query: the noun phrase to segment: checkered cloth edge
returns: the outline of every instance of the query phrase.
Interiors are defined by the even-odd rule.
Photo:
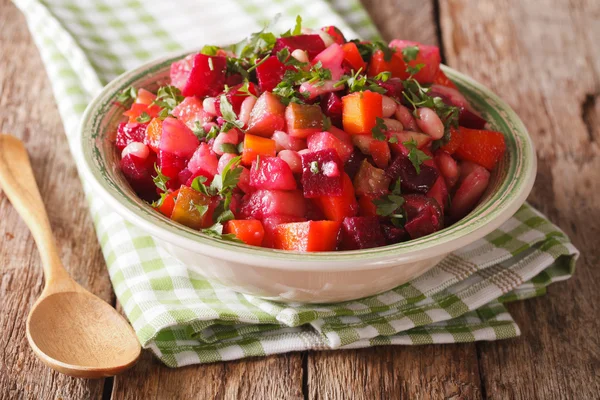
[[[519,335],[519,329],[502,303],[542,295],[550,283],[568,279],[573,272],[578,252],[560,230],[530,206],[525,205],[504,225],[486,237],[448,256],[435,268],[409,283],[377,296],[335,305],[285,305],[234,292],[195,274],[156,245],[152,238],[123,220],[92,194],[84,182],[94,222],[116,295],[144,347],[150,349],[167,365],[172,367],[309,349],[355,348],[394,344],[452,343],[511,338]],[[88,102],[109,81],[123,71],[170,52],[197,48],[203,44],[235,42],[261,27],[277,13],[281,13],[280,27],[292,27],[296,14],[302,14],[305,26],[337,25],[349,37],[375,38],[379,34],[358,0],[240,0],[157,2],[106,0],[90,2],[83,0],[14,0],[24,14],[49,76],[69,141],[73,144],[81,116]],[[72,148],[77,163],[80,155]]]

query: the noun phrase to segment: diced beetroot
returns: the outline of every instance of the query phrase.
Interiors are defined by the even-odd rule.
[[[458,187],[452,199],[449,211],[449,216],[455,221],[465,216],[473,209],[485,191],[489,183],[490,175],[489,171],[483,167],[474,163],[463,161],[461,164],[461,179]]]
[[[297,49],[305,50],[307,53],[310,59],[312,59],[325,49],[325,44],[319,35],[315,34],[310,34],[306,35],[302,35],[283,37],[277,39],[273,49],[272,54],[277,54],[277,52],[287,47],[290,53]]]
[[[344,163],[349,159],[353,152],[353,146],[344,142],[329,132],[318,132],[308,137],[307,141],[308,149],[312,152],[327,149],[333,149]]]
[[[384,224],[380,226],[386,241],[386,244],[393,244],[402,242],[408,239],[408,235],[405,229],[392,225]]]
[[[125,147],[132,142],[138,142],[143,143],[146,133],[146,128],[148,124],[136,123],[129,123],[121,122],[118,126],[115,144],[119,151],[122,152]]]
[[[141,197],[147,200],[151,200],[156,197],[156,188],[152,178],[155,173],[153,168],[155,157],[152,155],[146,159],[142,159],[132,154],[129,154],[120,160],[120,167],[123,174],[135,192]]]
[[[422,195],[416,195],[411,194],[403,196],[405,201],[403,207],[407,217],[407,221],[404,227],[412,239],[415,239],[435,232],[443,228],[443,215],[439,205],[435,199],[429,198]]]
[[[210,147],[207,143],[202,143],[193,154],[187,166],[188,169],[194,174],[200,171],[205,171],[209,176],[213,176],[217,174],[218,160],[215,153],[211,151]]]
[[[256,67],[256,74],[259,85],[262,92],[268,91],[271,92],[282,80],[284,75],[287,70],[293,70],[294,66],[287,66],[281,62],[279,60],[276,56],[272,56]]]
[[[239,178],[237,186],[242,192],[247,194],[252,192],[254,190],[253,189],[250,185],[250,173],[247,167],[242,167],[242,171]]]
[[[323,68],[331,70],[331,79],[335,81],[339,80],[343,74],[342,63],[344,59],[344,52],[339,44],[336,43],[332,44],[315,56],[312,62],[313,65],[320,62]]]
[[[301,104],[291,102],[286,108],[285,113],[285,117],[288,134],[292,137],[305,138],[323,129],[323,115],[319,106],[315,105]]]
[[[255,135],[265,137],[271,137],[274,132],[279,130],[283,130],[285,126],[285,112],[286,108],[280,101],[277,96],[269,92],[264,92],[257,100],[256,104],[252,110],[248,124],[247,134]]]
[[[344,165],[344,170],[353,181],[361,166],[362,162],[366,157],[363,153],[357,150],[354,150],[350,157]]]
[[[178,175],[178,180],[181,184],[182,183],[186,184],[186,186],[190,186],[191,185],[187,185],[187,183],[193,175],[191,171],[189,169],[185,168],[179,172]]]
[[[466,127],[472,129],[484,129],[486,124],[486,120],[473,111],[469,109],[462,107],[459,112],[459,122],[460,126]]]
[[[348,217],[343,220],[341,232],[341,247],[345,250],[363,249],[377,247],[385,245],[386,241],[384,236],[382,233],[379,221],[377,217]]]
[[[303,191],[306,198],[312,198],[322,196],[340,196],[342,193],[342,175],[343,165],[336,152],[332,149],[326,149],[302,154],[302,165],[303,169],[302,178]]]
[[[200,143],[198,139],[194,134],[183,122],[171,117],[167,117],[163,122],[162,129],[162,133],[159,147],[161,151],[171,153],[179,157],[186,158],[190,158]]]
[[[342,116],[343,106],[341,98],[334,92],[330,92],[323,95],[321,102],[321,107],[324,114],[331,119],[332,124],[338,127],[342,127]]]
[[[427,193],[432,187],[439,175],[437,168],[424,164],[420,164],[420,173],[418,174],[411,161],[406,156],[398,155],[386,170],[386,175],[394,182],[400,178],[402,191],[410,193],[418,192],[419,193]]]
[[[334,136],[343,142],[349,145],[352,145],[352,139],[351,135],[350,135],[341,129],[334,126],[330,126],[328,130],[328,132],[332,133]]]
[[[232,106],[235,113],[238,114],[240,111],[242,103],[248,95],[245,91],[243,92],[239,90],[245,85],[243,84],[239,84],[230,88],[228,92],[224,94],[228,101]],[[255,84],[249,81],[248,86],[248,92],[252,93],[254,96],[258,96],[258,92],[257,88]],[[216,97],[215,108],[217,112],[217,115],[221,116],[220,107],[220,95]]]
[[[305,215],[307,220],[315,220],[313,221],[325,220],[327,219],[325,215],[317,203],[318,197],[313,199],[306,199],[306,213]]]
[[[183,172],[187,170],[182,170],[179,174],[180,183],[185,185],[187,186],[191,186],[194,180],[199,176],[203,176],[208,179],[207,180],[206,184],[211,183],[214,177],[204,170],[199,170],[195,173],[194,174],[190,174],[185,181],[182,181],[181,178],[185,177]]]
[[[250,185],[256,189],[279,190],[295,190],[297,187],[296,182],[291,169],[285,161],[277,157],[263,157],[258,160],[253,161],[250,171]]]
[[[374,167],[365,158],[361,163],[359,170],[354,178],[354,184],[356,195],[373,195],[377,196],[388,192],[391,180],[386,174],[384,170]]]
[[[199,53],[200,54],[191,55],[180,61],[176,62],[171,65],[170,75],[172,84],[180,89],[184,97],[195,96],[199,97],[214,96],[221,92],[224,86],[226,77],[226,57],[218,56],[210,56]]]
[[[248,195],[244,196],[240,210],[241,217],[247,219],[261,219],[275,215],[284,215],[303,218],[306,212],[306,202],[301,191],[297,190],[293,191],[267,190],[258,190]]]
[[[262,222],[265,233],[263,240],[262,246],[264,247],[273,248],[273,237],[276,227],[281,224],[287,223],[298,222],[302,222],[307,220],[302,217],[297,217],[282,215],[275,215],[264,218]]]
[[[397,100],[398,101],[402,101],[404,97],[403,96],[404,86],[401,78],[392,77],[385,81],[386,82],[381,81],[377,81],[377,85],[381,87],[387,91],[384,94]]]
[[[195,97],[186,97],[182,102],[173,109],[172,115],[186,124],[190,129],[194,128],[198,121],[202,127],[206,123],[210,122],[212,118],[208,113],[204,111],[201,101]]]
[[[448,191],[446,183],[443,176],[440,175],[437,179],[434,184],[428,192],[426,196],[433,198],[437,201],[440,207],[442,212],[444,212],[445,207],[448,201]]]
[[[166,184],[167,188],[175,190],[179,188],[180,184],[185,182],[180,182],[178,178],[179,173],[185,168],[187,160],[172,153],[161,150],[158,155],[157,162],[158,167],[163,175],[164,175],[170,179]]]

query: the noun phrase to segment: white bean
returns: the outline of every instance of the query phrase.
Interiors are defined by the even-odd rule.
[[[435,140],[443,138],[444,132],[444,126],[442,122],[436,112],[429,108],[420,108],[416,111],[419,118],[416,121],[417,124],[422,131],[430,136]]]
[[[328,47],[335,42],[334,38],[323,30],[318,30],[317,33],[320,36],[324,43],[326,47]]]
[[[300,62],[304,63],[308,63],[309,62],[309,58],[307,53],[305,50],[297,49],[291,53],[292,58],[293,57]]]
[[[395,112],[395,116],[397,120],[401,122],[406,130],[415,131],[420,131],[411,112],[409,109],[402,105],[398,104]]]
[[[388,118],[392,116],[395,112],[397,107],[397,103],[391,98],[388,96],[383,95],[382,98],[383,117]]]
[[[245,127],[247,126],[250,116],[250,114],[256,102],[257,98],[253,96],[249,96],[244,99],[244,100],[241,105],[239,116],[239,120],[243,123]]]
[[[203,100],[203,110],[212,116],[216,116],[217,114],[215,106],[215,101],[217,100],[213,97],[208,97]]]
[[[403,124],[399,121],[395,119],[387,118],[383,118],[383,120],[385,124],[389,131],[402,132],[404,129]]]
[[[123,158],[129,154],[133,155],[141,159],[146,159],[149,154],[149,150],[147,146],[143,143],[137,142],[130,142],[123,150],[121,156]]]
[[[293,173],[302,173],[302,163],[300,155],[296,151],[288,150],[283,150],[279,152],[278,157],[285,161],[290,167]]]

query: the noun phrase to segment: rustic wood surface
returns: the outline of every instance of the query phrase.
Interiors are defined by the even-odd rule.
[[[385,347],[352,351],[300,353],[171,370],[161,365],[147,351],[134,369],[113,379],[91,381],[73,379],[51,372],[32,355],[24,335],[26,313],[41,291],[43,280],[34,241],[4,195],[0,195],[0,398],[62,399],[283,398],[340,399],[410,398],[421,399],[450,398],[584,399],[600,398],[600,291],[595,288],[600,279],[600,176],[600,46],[600,3],[595,0],[548,0],[531,2],[480,0],[363,0],[385,38],[401,37],[440,45],[446,63],[470,75],[501,95],[521,115],[535,142],[539,161],[538,179],[529,200],[568,233],[582,253],[574,279],[551,287],[548,295],[508,306],[522,329],[522,337],[506,341],[458,345],[407,347]],[[34,169],[64,263],[78,282],[110,303],[115,301],[48,81],[22,15],[8,0],[0,0],[0,130],[23,138],[30,152]]]

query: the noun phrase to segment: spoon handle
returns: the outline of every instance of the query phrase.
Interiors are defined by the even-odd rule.
[[[34,238],[41,256],[47,289],[52,286],[70,286],[75,285],[62,265],[58,254],[45,208],[33,173],[28,155],[23,143],[16,137],[5,134],[0,134],[0,186],[4,191],[14,207],[29,228]]]

